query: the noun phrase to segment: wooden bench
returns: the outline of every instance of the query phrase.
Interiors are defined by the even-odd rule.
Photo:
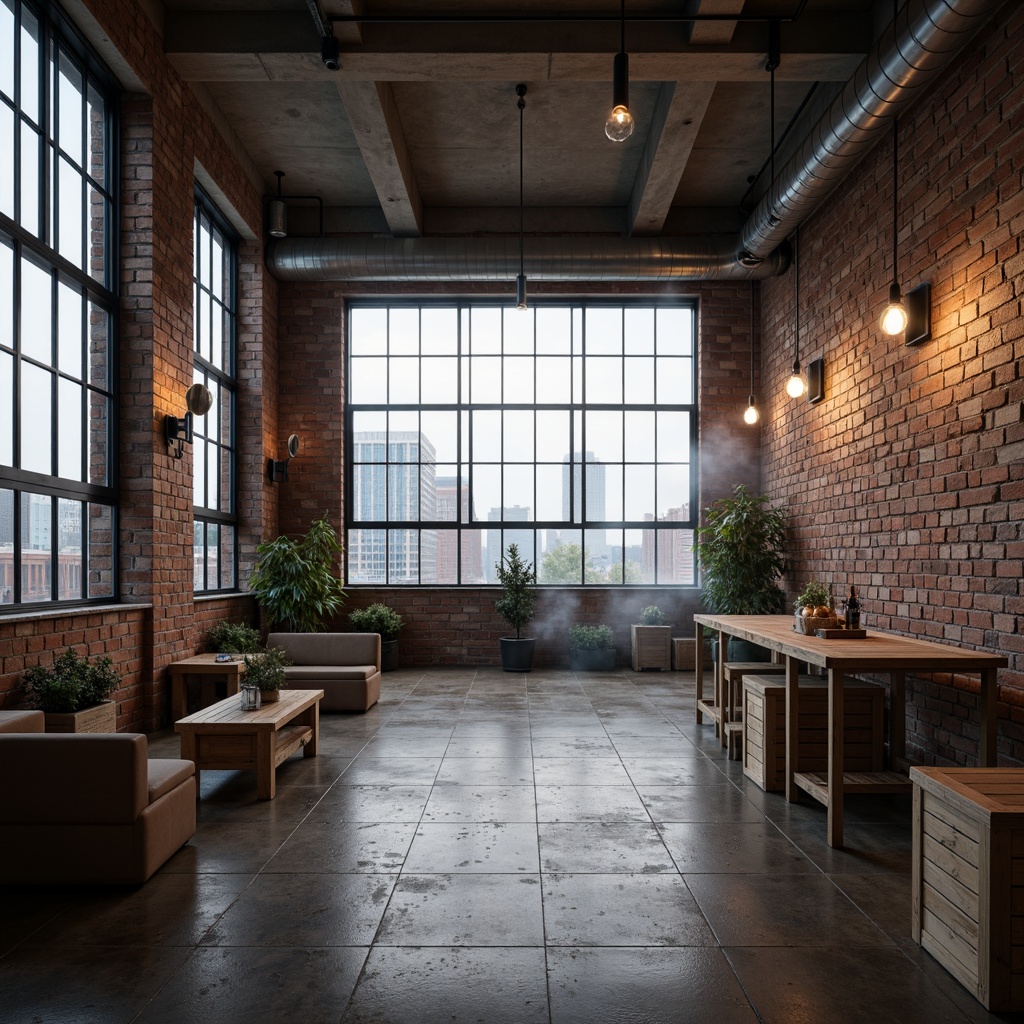
[[[961,768],[911,767],[909,776],[913,785],[912,936],[988,1009],[997,1012],[1024,1010],[1024,860],[1024,768]]]

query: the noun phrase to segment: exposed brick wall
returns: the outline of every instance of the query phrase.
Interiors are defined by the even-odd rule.
[[[1007,654],[1011,668],[1001,673],[1000,755],[1023,760],[1024,640],[1022,633],[1024,549],[1024,383],[1022,379],[1024,260],[1019,242],[1024,225],[1024,71],[1017,42],[1024,34],[1024,13],[1009,3],[928,93],[899,122],[899,276],[905,291],[924,279],[932,282],[932,340],[911,348],[882,334],[877,323],[891,282],[892,137],[878,145],[801,231],[801,361],[825,355],[827,396],[818,406],[785,398],[781,385],[792,360],[793,275],[764,284],[766,410],[763,473],[767,491],[786,505],[792,525],[792,591],[813,576],[857,586],[869,626]],[[927,762],[974,764],[977,750],[977,680],[956,678],[951,685],[918,680],[909,689],[912,753]]]

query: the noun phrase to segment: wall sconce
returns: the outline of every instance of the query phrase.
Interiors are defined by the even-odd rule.
[[[189,387],[185,395],[186,413],[182,419],[172,415],[166,415],[164,419],[165,440],[168,446],[174,446],[173,456],[178,459],[183,457],[184,444],[191,444],[193,440],[193,416],[204,416],[213,405],[213,397],[211,391],[203,384],[197,383]]]
[[[904,299],[907,316],[907,324],[905,328],[904,335],[906,345],[915,345],[930,339],[931,335],[930,308],[930,282],[924,282],[907,293]]]
[[[808,402],[815,403],[822,401],[824,397],[824,364],[823,357],[818,357],[810,362],[807,369],[807,386]]]
[[[298,434],[293,434],[288,437],[287,444],[287,460],[268,459],[267,466],[268,477],[271,483],[288,480],[288,462],[298,454],[300,443]]]

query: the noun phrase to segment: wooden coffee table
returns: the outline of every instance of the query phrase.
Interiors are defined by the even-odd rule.
[[[302,746],[306,757],[317,756],[319,734],[319,703],[324,695],[324,690],[280,690],[280,699],[276,702],[264,704],[257,710],[242,710],[240,696],[229,697],[176,722],[175,729],[181,736],[181,758],[195,762],[197,794],[201,770],[255,770],[257,777],[257,798],[263,800],[273,799],[276,791],[276,768]]]

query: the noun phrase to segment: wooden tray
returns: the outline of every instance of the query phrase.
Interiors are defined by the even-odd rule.
[[[865,629],[837,629],[819,629],[815,631],[814,635],[819,638],[826,639],[863,639],[867,637],[867,633]]]

